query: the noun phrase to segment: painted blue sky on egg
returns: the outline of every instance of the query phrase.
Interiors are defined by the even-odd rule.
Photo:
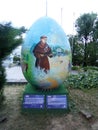
[[[46,17],[42,17],[35,22],[31,27],[28,32],[24,42],[24,46],[26,46],[26,48],[30,49],[33,45],[38,43],[40,40],[40,36],[45,35],[46,35],[48,39],[47,42],[51,47],[60,46],[61,46],[66,49],[69,50],[70,50],[70,45],[68,41],[67,37],[64,31],[58,23],[54,20],[50,18],[45,16]]]

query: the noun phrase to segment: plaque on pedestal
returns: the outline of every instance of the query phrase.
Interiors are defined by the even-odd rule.
[[[67,104],[67,96],[65,95],[47,95],[46,99],[46,103],[47,109],[67,109],[68,105]]]
[[[25,96],[24,94],[23,104],[23,108],[37,108],[35,109],[39,108],[37,109],[43,109],[44,107],[44,95],[36,95],[30,94],[26,94]]]

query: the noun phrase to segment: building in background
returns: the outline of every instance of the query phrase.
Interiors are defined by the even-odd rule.
[[[21,58],[21,46],[18,46],[15,50],[11,51],[13,52],[3,60],[3,66],[6,67],[10,67],[8,66],[13,65],[14,62],[15,64],[15,61],[13,60],[18,59],[16,60],[16,66],[18,62],[19,64],[19,60],[17,60]]]

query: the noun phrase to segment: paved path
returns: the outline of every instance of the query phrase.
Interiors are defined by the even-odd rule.
[[[16,67],[6,68],[6,76],[7,82],[27,82],[22,72],[22,70],[20,66],[14,66]]]

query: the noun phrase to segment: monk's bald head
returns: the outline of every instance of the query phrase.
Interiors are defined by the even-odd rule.
[[[47,36],[41,36],[40,39],[43,43],[46,43],[47,41]]]

